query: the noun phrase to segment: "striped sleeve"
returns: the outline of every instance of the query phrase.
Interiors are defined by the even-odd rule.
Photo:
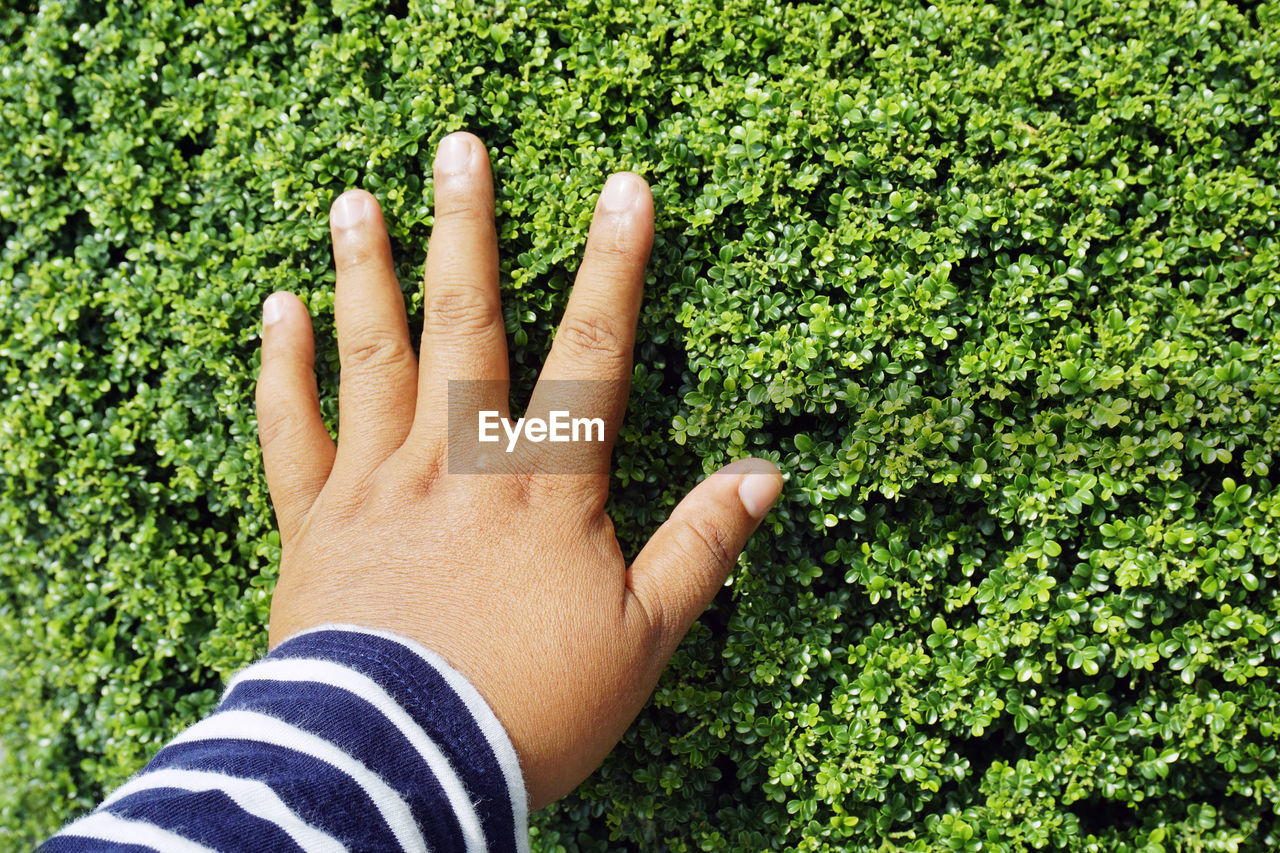
[[[528,852],[527,801],[517,756],[505,730],[475,688],[437,654],[394,634],[346,626],[330,626],[295,635],[232,679],[215,711],[171,740],[137,776],[113,792],[93,813],[67,826],[40,848],[48,853],[68,851],[341,851]]]

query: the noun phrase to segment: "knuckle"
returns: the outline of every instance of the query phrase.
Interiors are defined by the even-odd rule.
[[[529,504],[555,508],[555,512],[569,511],[570,515],[576,516],[584,512],[591,514],[598,505],[603,505],[608,486],[607,479],[589,475],[566,473],[565,459],[553,460],[539,453],[522,462],[520,468],[514,472],[519,494],[527,496]]]
[[[401,336],[383,332],[373,332],[357,336],[356,341],[342,355],[343,366],[349,369],[366,370],[401,364],[413,357],[412,349]]]
[[[524,472],[517,471],[503,478],[512,505],[519,510],[525,510],[535,507],[538,502],[535,495],[536,487],[533,477]]]
[[[573,504],[581,497],[581,485],[577,478],[558,473],[555,467],[542,458],[536,457],[528,461],[526,470],[521,473],[524,494],[529,494],[534,501],[560,507]]]
[[[637,250],[633,242],[617,232],[599,236],[591,245],[589,249],[595,261],[607,272],[619,276],[632,270],[637,260]]]
[[[418,500],[424,498],[438,486],[446,474],[446,452],[434,444],[424,446],[407,443],[389,457],[384,466],[393,480],[395,493],[403,500]]]
[[[338,273],[345,274],[368,265],[379,260],[380,256],[376,246],[366,239],[347,239],[339,251],[335,251],[335,268]]]
[[[717,569],[726,574],[731,570],[736,561],[736,555],[729,535],[720,525],[705,517],[695,517],[686,523],[689,534],[704,557],[709,558]]]
[[[433,229],[459,230],[464,231],[491,226],[493,211],[492,204],[485,204],[475,193],[469,192],[457,193],[447,191],[436,193]]]
[[[468,334],[487,331],[502,323],[501,311],[497,303],[477,287],[453,282],[443,282],[429,288],[425,294],[424,321],[426,328],[433,332],[447,332]]]
[[[265,449],[298,434],[301,428],[301,420],[290,408],[264,415],[260,411],[258,419],[258,433],[261,446]]]
[[[628,356],[621,336],[612,328],[607,320],[599,316],[585,315],[573,315],[564,317],[556,341],[563,341],[572,355],[586,357],[598,362],[603,361],[612,366],[622,364]]]

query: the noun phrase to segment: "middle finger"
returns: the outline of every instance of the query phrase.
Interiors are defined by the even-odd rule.
[[[508,355],[498,287],[498,259],[492,179],[487,152],[478,137],[459,131],[442,140],[435,161],[435,217],[424,276],[424,317],[414,434],[419,444],[430,444],[446,434],[449,405],[464,405],[468,410],[493,409],[505,416],[508,411]],[[465,400],[450,399],[448,382],[461,380],[468,391]]]

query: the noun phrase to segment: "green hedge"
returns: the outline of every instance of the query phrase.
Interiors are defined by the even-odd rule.
[[[9,2],[0,4],[0,494],[0,843],[27,845],[86,808],[213,703],[222,680],[261,651],[279,547],[257,446],[252,402],[261,300],[277,287],[303,294],[316,319],[323,408],[333,424],[337,376],[326,209],[344,188],[364,185],[383,202],[412,317],[430,224],[433,144],[453,128],[476,131],[493,149],[506,314],[518,395],[528,390],[566,298],[598,188],[608,171],[632,168],[652,182],[658,219],[631,406],[616,456],[614,520],[631,554],[701,473],[748,452],[776,459],[790,477],[783,500],[617,750],[580,791],[536,819],[536,850],[1270,850],[1280,845],[1280,490],[1272,480],[1280,446],[1280,4],[1164,0],[914,3],[687,0],[683,2],[246,2]]]

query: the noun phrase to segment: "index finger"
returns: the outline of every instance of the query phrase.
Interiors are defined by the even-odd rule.
[[[425,265],[423,288],[423,330],[413,433],[415,446],[434,449],[447,429],[448,380],[488,380],[467,383],[479,396],[464,403],[468,411],[491,409],[507,412],[508,355],[499,292],[499,264],[494,215],[494,190],[488,151],[477,137],[467,132],[454,132],[441,141],[434,165],[435,218]]]
[[[528,407],[528,415],[545,418],[554,410],[568,411],[575,417],[603,418],[605,428],[602,442],[541,445],[536,452],[545,459],[535,467],[544,471],[602,471],[607,486],[607,462],[625,410],[632,367],[632,356],[646,265],[653,240],[653,207],[648,185],[637,174],[622,172],[612,175],[606,183],[594,213],[584,256],[565,312]]]

